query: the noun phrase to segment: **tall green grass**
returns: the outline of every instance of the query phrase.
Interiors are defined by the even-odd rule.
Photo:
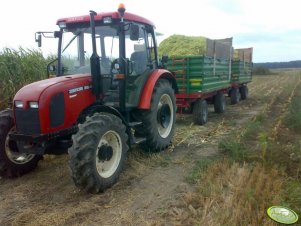
[[[35,50],[26,49],[19,47],[19,49],[15,49],[3,48],[0,52],[0,110],[6,108],[12,100],[16,92],[23,86],[32,82],[43,79],[47,78],[47,73],[46,69],[48,60],[43,57],[41,51]]]

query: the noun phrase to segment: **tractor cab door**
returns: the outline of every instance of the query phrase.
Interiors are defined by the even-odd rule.
[[[154,35],[153,28],[145,25],[138,24],[139,28],[139,36],[138,40],[131,40],[130,37],[126,38],[126,57],[128,60],[127,64],[128,70],[127,70],[126,93],[126,102],[127,106],[134,107],[138,106],[140,95],[145,84],[151,71],[157,67],[154,51],[154,39]]]

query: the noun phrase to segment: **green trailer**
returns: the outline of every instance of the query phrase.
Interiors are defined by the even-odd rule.
[[[232,88],[229,92],[229,96],[231,97],[231,103],[234,104],[238,103],[240,99],[245,100],[248,96],[248,89],[247,84],[252,81],[252,68],[253,64],[252,62],[253,48],[244,48],[242,49],[234,49],[231,66],[231,84]]]
[[[177,107],[179,113],[193,113],[194,122],[197,124],[202,125],[206,123],[208,119],[208,104],[214,104],[214,110],[218,113],[222,113],[225,111],[226,103],[225,94],[229,93],[232,87],[231,84],[231,76],[232,42],[232,38],[227,38],[229,39],[215,40],[207,39],[205,51],[203,55],[192,56],[188,55],[184,56],[177,56],[171,57],[165,65],[165,68],[172,72],[175,75],[178,88],[178,94],[176,94]]]

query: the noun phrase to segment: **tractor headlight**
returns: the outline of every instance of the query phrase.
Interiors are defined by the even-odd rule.
[[[108,24],[112,23],[112,17],[105,17],[104,16],[103,21],[104,24]]]
[[[38,102],[36,102],[32,101],[34,102],[29,102],[29,107],[33,109],[37,109],[39,107]]]
[[[21,101],[15,101],[15,107],[18,108],[23,108],[24,106],[23,102]]]

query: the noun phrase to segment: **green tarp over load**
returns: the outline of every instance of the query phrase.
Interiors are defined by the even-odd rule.
[[[230,85],[230,75],[232,51],[232,38],[213,40],[202,37],[194,37],[179,35],[174,35],[161,42],[159,46],[159,51],[160,55],[168,55],[169,59],[165,67],[176,75],[177,84],[179,88],[179,92],[183,94],[188,94],[204,92],[210,92],[229,87]]]
[[[251,81],[252,77],[252,64],[253,48],[243,48],[239,49],[234,49],[233,53],[232,62],[232,66],[231,82],[234,83],[246,83]]]

